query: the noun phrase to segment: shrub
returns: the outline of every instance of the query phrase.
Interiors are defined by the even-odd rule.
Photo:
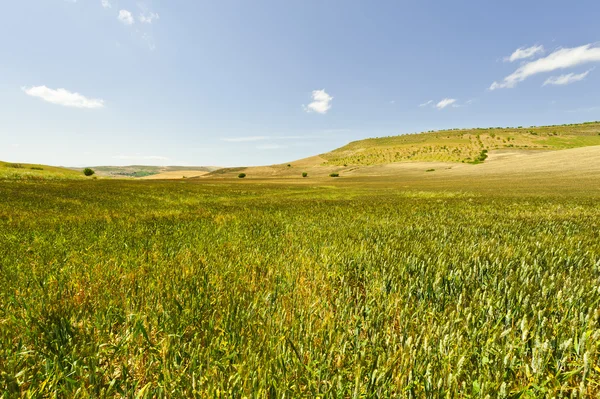
[[[83,171],[84,175],[89,177],[90,176],[91,176],[95,174],[95,171],[93,169],[89,168],[85,168]]]
[[[303,172],[302,174],[302,178],[303,176],[304,178],[308,176],[308,173],[307,172]]]
[[[5,165],[10,168],[14,168],[19,169],[24,168],[22,164],[16,163],[12,163]]]
[[[488,155],[487,156],[488,151],[489,150],[485,149],[480,152],[480,154],[470,163],[476,164],[484,162],[487,159]]]
[[[434,169],[430,169],[426,170],[426,172],[432,172],[436,170]]]
[[[339,173],[332,173],[328,176],[333,177],[339,177]]]
[[[246,174],[244,173],[240,173],[238,176],[238,178],[245,178],[246,176]]]
[[[287,167],[291,167],[291,164],[287,164]]]
[[[45,170],[41,167],[35,166],[29,168],[32,170]]]

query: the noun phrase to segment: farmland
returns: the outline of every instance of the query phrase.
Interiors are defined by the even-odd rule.
[[[190,179],[175,181],[84,180],[0,180],[0,389],[3,397],[372,397],[507,397],[596,396],[600,391],[599,345],[600,261],[600,188],[595,174],[568,176],[445,175],[424,171],[396,176],[287,179]]]

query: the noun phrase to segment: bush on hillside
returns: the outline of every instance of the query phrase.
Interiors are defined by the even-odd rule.
[[[332,173],[328,176],[333,177],[339,177],[339,173]]]
[[[246,176],[246,174],[244,173],[240,173],[238,176],[238,178],[245,178]]]
[[[93,169],[89,168],[85,168],[83,171],[84,175],[89,177],[90,176],[91,176],[95,174],[95,171]]]
[[[303,172],[302,174],[302,178],[303,176],[304,178],[308,176],[308,173],[307,172]]]

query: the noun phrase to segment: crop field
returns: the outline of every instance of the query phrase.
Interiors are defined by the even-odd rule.
[[[0,180],[0,397],[263,398],[319,397],[323,398],[426,397],[482,398],[595,397],[600,393],[600,210],[598,183],[583,185],[570,181],[581,190],[527,189],[511,190],[515,182],[465,183],[343,179],[245,180],[241,179],[161,181],[101,180]]]

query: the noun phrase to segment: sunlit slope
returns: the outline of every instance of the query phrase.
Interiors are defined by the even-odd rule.
[[[484,149],[489,151],[507,149],[536,150],[557,150],[600,145],[600,122],[592,122],[580,124],[540,127],[514,128],[491,128],[483,129],[451,130],[368,139],[352,142],[345,146],[321,155],[325,165],[377,165],[408,161],[474,162]]]
[[[59,167],[35,164],[15,163],[9,163],[0,161],[0,179],[23,180],[28,179],[32,180],[37,179],[83,179],[85,177],[81,171]]]

